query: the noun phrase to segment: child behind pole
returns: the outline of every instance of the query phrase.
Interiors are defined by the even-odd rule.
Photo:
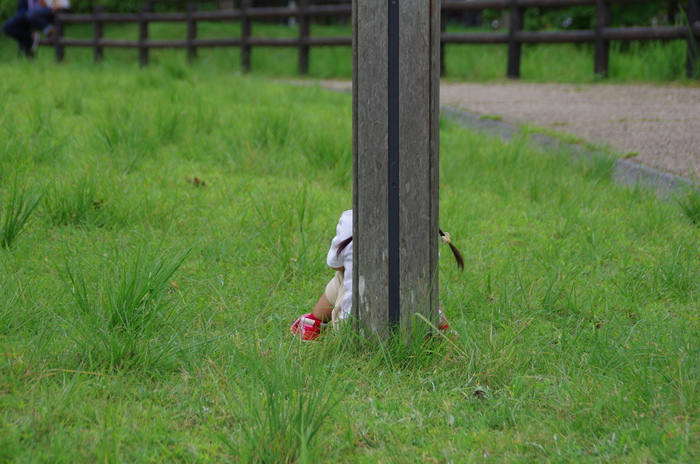
[[[308,341],[316,339],[322,330],[326,328],[329,321],[336,323],[341,319],[348,318],[352,304],[352,282],[353,252],[352,241],[353,226],[352,222],[353,214],[352,210],[348,210],[342,213],[336,228],[336,234],[332,241],[327,256],[327,265],[336,271],[332,280],[327,284],[326,289],[314,307],[311,313],[303,315],[291,326],[292,333],[301,336],[302,340]]]
[[[332,321],[336,329],[339,321],[348,317],[352,308],[352,299],[353,249],[352,245],[353,223],[353,213],[351,209],[342,213],[336,228],[336,234],[332,241],[327,256],[327,265],[336,271],[332,280],[327,284],[326,289],[310,313],[300,316],[294,323],[291,328],[292,333],[299,336],[305,341],[315,340],[321,332],[327,328],[328,322]],[[449,234],[444,233],[440,230],[439,232],[443,243],[449,244],[461,270],[464,266],[460,252],[450,242]],[[439,307],[439,330],[446,331],[449,327]]]

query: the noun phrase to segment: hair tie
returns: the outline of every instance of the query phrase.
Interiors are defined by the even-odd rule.
[[[443,244],[450,244],[451,242],[451,238],[449,233],[445,232],[441,235],[440,239]]]

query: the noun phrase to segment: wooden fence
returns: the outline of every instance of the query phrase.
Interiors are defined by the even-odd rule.
[[[318,46],[352,46],[352,36],[314,37],[310,36],[310,25],[313,18],[351,16],[353,7],[349,4],[313,5],[307,0],[296,0],[296,6],[282,7],[252,8],[252,0],[242,0],[239,9],[215,11],[196,11],[196,3],[189,3],[185,13],[155,13],[145,6],[138,14],[122,14],[106,13],[96,6],[92,14],[58,13],[56,20],[56,35],[50,44],[54,46],[57,62],[63,60],[66,47],[93,47],[95,61],[102,60],[104,48],[137,48],[140,66],[147,66],[149,59],[149,49],[180,48],[187,50],[188,61],[194,60],[200,47],[241,47],[241,67],[244,72],[249,72],[252,47],[296,47],[298,51],[298,73],[304,76],[308,72],[310,48]],[[441,11],[478,11],[488,9],[505,9],[511,14],[508,32],[445,33],[441,32],[441,67],[444,74],[444,45],[449,44],[508,44],[507,78],[516,78],[520,76],[521,49],[523,43],[537,44],[552,43],[595,43],[594,73],[606,77],[609,67],[610,41],[681,40],[687,41],[687,77],[698,76],[700,65],[698,46],[700,39],[700,0],[688,0],[687,18],[689,26],[636,27],[611,28],[610,4],[638,2],[646,0],[442,0]],[[586,30],[530,31],[524,30],[524,13],[527,8],[585,6],[596,6],[596,28]],[[283,38],[253,37],[252,32],[252,21],[296,18],[299,32],[297,37]],[[221,38],[197,38],[197,24],[202,21],[241,21],[241,37]],[[149,39],[149,23],[170,22],[186,23],[186,37],[181,40]],[[105,23],[138,23],[139,35],[137,40],[104,38],[103,33]],[[66,26],[72,24],[93,24],[93,35],[91,39],[70,38],[65,35]]]

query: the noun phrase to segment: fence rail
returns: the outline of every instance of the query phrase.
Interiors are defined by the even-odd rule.
[[[308,71],[310,46],[351,46],[352,36],[314,37],[310,35],[311,18],[333,16],[338,17],[351,16],[352,5],[310,5],[308,0],[298,0],[296,7],[275,7],[251,8],[252,0],[243,0],[240,9],[213,11],[196,11],[196,3],[189,3],[185,13],[155,13],[144,7],[141,12],[133,14],[106,13],[96,6],[92,14],[58,13],[56,19],[56,37],[51,41],[46,40],[42,43],[54,45],[58,62],[64,59],[65,47],[93,47],[95,62],[103,59],[104,47],[139,49],[139,62],[142,67],[148,65],[150,49],[178,48],[187,49],[188,60],[194,60],[198,48],[213,47],[241,47],[241,66],[244,72],[250,71],[250,55],[253,47],[295,47],[299,49],[298,74],[305,75]],[[700,0],[688,0],[687,18],[689,26],[637,27],[618,28],[610,27],[611,19],[610,7],[612,3],[637,3],[650,0],[444,0],[441,4],[442,11],[478,11],[488,9],[503,9],[510,13],[509,31],[502,33],[451,33],[441,32],[441,64],[443,75],[445,70],[445,44],[508,44],[507,77],[516,78],[520,76],[521,45],[540,43],[595,43],[594,73],[606,77],[609,67],[609,47],[611,41],[654,40],[685,40],[687,44],[686,75],[699,77],[700,57],[697,46],[700,39]],[[524,12],[527,8],[542,7],[565,7],[570,6],[596,6],[596,27],[588,30],[524,31]],[[298,37],[280,38],[252,37],[252,21],[266,19],[287,19],[294,18],[298,21],[299,33]],[[197,23],[203,21],[241,21],[241,37],[205,39],[197,37]],[[148,25],[155,22],[187,23],[186,38],[178,40],[150,39]],[[103,38],[105,23],[138,23],[139,35],[137,40]],[[90,40],[65,37],[65,27],[72,24],[93,24],[93,36]]]

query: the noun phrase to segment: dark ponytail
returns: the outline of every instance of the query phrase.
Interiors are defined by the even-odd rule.
[[[342,241],[338,244],[336,248],[337,248],[336,256],[339,257],[342,251],[352,242],[353,238],[352,234],[351,236]]]
[[[440,229],[439,230],[442,242],[448,244],[456,260],[458,266],[460,270],[464,271],[464,261],[462,256],[458,249],[452,244],[449,235],[445,233]]]

